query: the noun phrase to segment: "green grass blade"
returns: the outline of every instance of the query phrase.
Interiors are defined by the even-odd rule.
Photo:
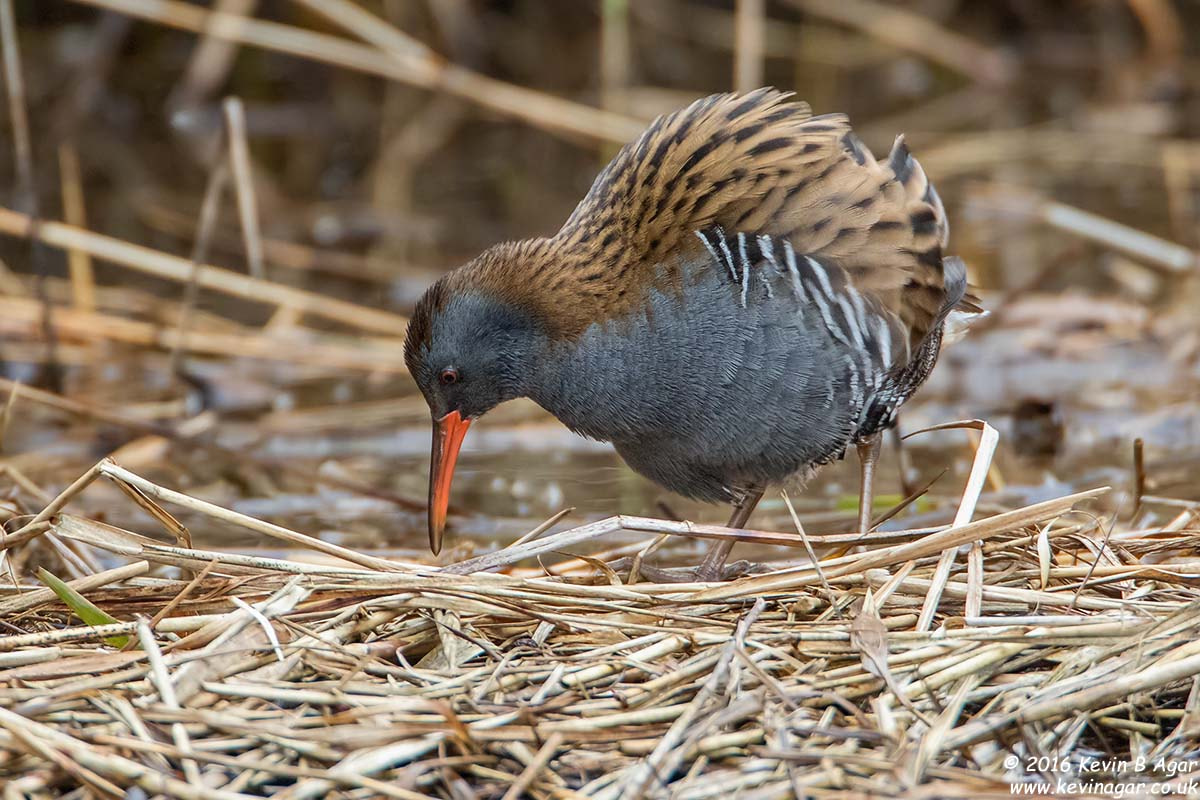
[[[92,603],[85,597],[59,578],[43,568],[38,568],[38,578],[59,597],[68,608],[86,624],[92,626],[119,623],[119,621]],[[125,646],[130,638],[126,636],[106,637],[105,642],[111,646],[120,648]]]

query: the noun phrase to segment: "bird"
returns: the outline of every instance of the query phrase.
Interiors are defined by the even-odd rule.
[[[440,552],[456,458],[469,426],[497,404],[520,397],[530,398],[579,435],[611,443],[629,467],[655,483],[690,499],[733,504],[729,527],[742,529],[766,488],[804,479],[856,446],[861,462],[859,529],[868,530],[880,433],[894,425],[898,410],[930,374],[937,360],[947,317],[980,311],[960,259],[946,256],[948,229],[944,204],[900,135],[885,160],[877,160],[840,113],[814,116],[807,104],[769,86],[752,92],[713,94],[657,119],[612,159],[555,235],[497,244],[433,283],[414,307],[405,339],[405,363],[429,406],[433,421],[428,520],[429,546]],[[716,543],[695,572],[702,581],[721,579],[733,541]]]

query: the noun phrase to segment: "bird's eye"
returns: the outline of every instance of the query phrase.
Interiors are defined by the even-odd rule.
[[[442,370],[439,375],[439,380],[442,385],[451,385],[457,382],[459,378],[458,370],[452,367],[449,367]]]

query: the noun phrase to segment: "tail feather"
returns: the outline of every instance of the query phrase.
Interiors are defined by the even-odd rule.
[[[962,259],[957,257],[946,257],[942,261],[944,288],[945,293],[943,303],[934,325],[941,325],[953,310],[959,309],[968,296],[967,292],[968,286],[966,266]]]

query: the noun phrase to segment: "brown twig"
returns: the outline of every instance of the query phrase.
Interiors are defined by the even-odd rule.
[[[644,122],[490,78],[449,63],[419,43],[355,4],[339,0],[304,0],[313,8],[373,43],[383,43],[385,52],[337,37],[275,23],[207,10],[176,0],[75,0],[81,2],[198,33],[202,32],[244,44],[274,50],[396,80],[426,89],[436,89],[553,132],[588,139],[625,143],[640,133]]]
[[[259,227],[258,208],[255,192],[252,165],[246,131],[244,106],[239,98],[229,97],[223,103],[226,124],[229,159],[234,182],[249,274],[258,280],[267,280],[263,259],[263,245]]]
[[[68,224],[83,228],[87,228],[86,208],[81,171],[76,147],[72,142],[64,141],[59,144],[58,155],[63,206],[63,217]],[[95,282],[90,255],[74,248],[67,252],[74,307],[85,312],[95,310]]]
[[[764,0],[737,0],[735,15],[735,37],[733,83],[735,90],[741,92],[748,92],[762,85],[764,62],[764,42],[766,34],[766,13]]]
[[[1015,77],[1015,65],[1010,57],[1002,51],[982,44],[960,33],[950,30],[915,12],[875,0],[788,0],[789,4],[807,13],[857,29],[882,41],[954,70],[984,84],[1005,84]]]
[[[209,244],[216,223],[220,198],[228,179],[228,161],[219,158],[209,174],[199,216],[191,254],[191,268],[184,290],[177,331],[178,339],[171,350],[169,366],[172,375],[182,375],[182,354],[185,350],[188,330],[199,293],[199,278],[207,257]]]
[[[408,320],[397,315],[319,294],[267,281],[262,281],[211,265],[204,265],[197,280],[198,286],[233,296],[287,308],[325,318],[355,328],[393,335],[404,335]],[[186,259],[54,221],[37,223],[27,215],[0,207],[0,234],[22,237],[32,237],[51,246],[65,249],[76,248],[87,252],[95,258],[108,261],[158,277],[179,282],[188,282],[193,271],[192,263]]]

